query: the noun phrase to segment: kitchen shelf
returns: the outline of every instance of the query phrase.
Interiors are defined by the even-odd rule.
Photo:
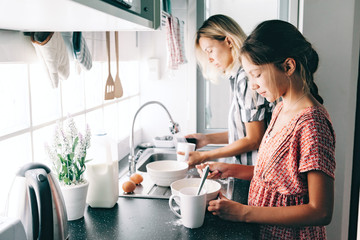
[[[160,0],[140,0],[138,12],[128,9],[122,8],[101,0],[35,0],[31,1],[25,0],[2,0],[0,3],[0,29],[24,31],[144,31],[155,30],[160,26],[161,12]]]

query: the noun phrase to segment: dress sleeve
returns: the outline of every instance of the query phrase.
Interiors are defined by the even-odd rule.
[[[239,104],[241,113],[241,118],[243,122],[259,121],[264,120],[267,107],[269,103],[260,95],[255,91],[252,90],[248,84],[248,81],[244,71],[243,70],[239,72],[236,86],[238,91],[236,92],[237,98],[237,103]]]
[[[300,141],[299,148],[300,159],[299,166],[299,172],[304,173],[313,170],[318,170],[323,172],[334,179],[335,164],[335,135],[330,120],[323,116],[313,116],[306,119],[301,123],[299,128],[298,135]]]

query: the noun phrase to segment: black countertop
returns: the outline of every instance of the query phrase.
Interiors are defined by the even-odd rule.
[[[168,239],[206,239],[210,240],[229,239],[254,239],[257,232],[257,226],[253,224],[241,223],[237,223],[223,220],[207,211],[205,217],[204,223],[202,227],[195,229],[189,229],[181,225],[181,220],[174,215],[171,211],[168,204],[168,200],[160,199],[148,199],[119,197],[116,205],[112,209],[92,208],[87,206],[85,211],[84,218],[69,222],[69,230],[70,240],[92,239],[96,240],[119,239],[124,239],[128,240],[133,239]],[[246,203],[249,184],[249,181],[235,180],[234,186],[233,199],[242,203]]]

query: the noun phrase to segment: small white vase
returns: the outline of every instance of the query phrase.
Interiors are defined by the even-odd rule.
[[[83,184],[75,185],[61,186],[61,189],[63,196],[67,212],[68,221],[76,220],[82,218],[84,215],[86,204],[86,200],[89,183],[87,181]]]

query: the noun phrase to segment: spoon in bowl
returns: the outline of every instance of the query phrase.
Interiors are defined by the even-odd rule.
[[[203,173],[199,187],[197,193],[197,195],[199,195],[201,191],[205,181],[208,175],[209,171],[209,165],[207,165],[203,171]]]

